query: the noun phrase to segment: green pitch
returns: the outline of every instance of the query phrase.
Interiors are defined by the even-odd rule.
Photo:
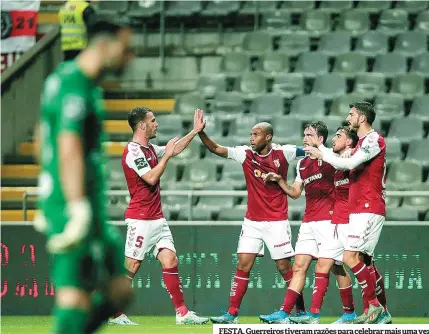
[[[212,327],[211,323],[200,326],[179,326],[175,325],[175,317],[130,316],[131,320],[139,323],[139,326],[107,326],[99,333],[108,334],[124,334],[131,333],[164,334],[171,333],[178,334],[182,333],[191,334],[212,334]],[[51,333],[51,326],[52,318],[44,316],[1,316],[1,334],[34,334]],[[393,318],[394,324],[429,324],[429,318]],[[257,317],[240,317],[240,323],[246,323],[250,324],[255,323],[259,323]],[[328,317],[323,317],[321,323],[331,323],[337,319]]]

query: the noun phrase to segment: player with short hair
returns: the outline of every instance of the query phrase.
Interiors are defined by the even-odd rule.
[[[172,139],[164,146],[158,146],[150,143],[150,139],[155,138],[158,126],[154,113],[149,107],[137,107],[128,113],[128,123],[133,132],[133,138],[124,150],[122,158],[122,165],[130,194],[131,198],[125,213],[125,220],[127,224],[127,232],[125,250],[127,276],[131,282],[140,267],[145,255],[153,249],[153,255],[161,262],[164,283],[174,305],[176,313],[176,324],[203,324],[208,322],[208,318],[200,317],[188,309],[185,303],[181,284],[178,272],[178,261],[172,235],[162,211],[160,189],[160,178],[164,172],[170,158],[182,152],[199,132],[203,130],[205,123],[202,110],[196,109],[194,116],[194,129],[180,140],[176,137]]]
[[[324,252],[331,258],[324,258],[319,255],[315,270],[315,280],[312,297],[312,304],[310,310],[306,316],[290,318],[293,323],[316,324],[320,323],[320,312],[324,297],[328,288],[329,282],[329,271],[331,270],[337,277],[339,284],[340,293],[343,304],[344,313],[335,323],[339,324],[356,319],[356,314],[354,308],[351,278],[345,270],[343,265],[340,265],[333,260],[337,256],[343,254],[347,239],[348,232],[347,227],[349,220],[348,200],[349,188],[349,171],[336,170],[334,176],[334,201],[331,230],[331,244],[328,252]],[[355,147],[358,141],[357,133],[347,126],[343,126],[338,128],[336,133],[332,140],[333,152],[339,155],[345,154]]]
[[[124,272],[122,252],[123,243],[119,232],[114,226],[108,225],[105,203],[105,177],[104,170],[105,160],[102,148],[104,110],[101,103],[102,93],[97,85],[98,80],[106,73],[121,74],[131,59],[130,45],[132,32],[129,26],[105,21],[100,21],[94,25],[90,35],[88,45],[75,60],[63,62],[46,78],[42,94],[40,126],[38,130],[36,147],[40,149],[38,160],[41,165],[41,173],[39,177],[39,207],[41,211],[34,223],[36,230],[46,232],[48,237],[47,246],[49,252],[55,255],[52,273],[55,283],[54,333],[92,333],[113,313],[127,306],[132,296],[132,292]],[[93,288],[97,288],[97,293],[92,295]]]
[[[290,259],[295,255],[291,242],[291,232],[288,217],[288,206],[287,197],[277,183],[265,183],[264,178],[267,173],[274,172],[286,179],[289,163],[298,156],[303,156],[303,150],[293,145],[280,145],[272,144],[273,130],[271,124],[264,122],[257,124],[252,128],[250,138],[250,146],[225,147],[219,145],[209,138],[205,132],[201,131],[199,135],[204,145],[213,153],[221,157],[234,160],[241,164],[244,172],[248,194],[248,202],[247,209],[238,243],[238,262],[230,294],[230,302],[228,312],[219,317],[212,317],[211,322],[216,323],[237,323],[240,305],[248,286],[250,271],[257,256],[263,256],[265,244],[269,250],[271,257],[276,263],[278,269],[288,285],[292,275]],[[302,298],[301,303],[297,308],[297,312],[305,312]]]
[[[310,141],[311,145],[319,148],[309,146],[304,149],[309,153],[341,170],[349,170],[350,187],[349,194],[349,208],[350,212],[347,244],[344,254],[344,263],[351,269],[358,280],[363,291],[365,312],[353,321],[353,323],[388,323],[391,318],[385,306],[380,305],[380,301],[385,304],[384,286],[381,275],[377,278],[377,271],[373,269],[373,261],[367,262],[368,268],[362,259],[361,254],[372,257],[385,220],[385,199],[386,165],[385,155],[386,151],[386,144],[383,137],[371,127],[376,117],[374,108],[370,103],[363,101],[350,104],[350,111],[346,119],[351,129],[356,130],[359,140],[350,158],[338,157],[325,147],[321,141],[315,138]],[[377,299],[376,287],[380,286],[380,293]]]
[[[335,226],[331,224],[332,212],[334,205],[334,179],[335,169],[329,164],[316,159],[312,154],[298,161],[296,179],[292,186],[288,185],[284,179],[282,180],[276,175],[267,174],[267,181],[277,181],[288,196],[294,199],[298,198],[305,188],[306,206],[295,249],[295,259],[293,267],[293,276],[280,310],[268,315],[261,315],[260,319],[267,323],[293,323],[290,318],[290,313],[298,298],[302,298],[302,291],[304,287],[306,274],[313,258],[319,258],[316,267],[316,281],[314,293],[319,297],[313,301],[311,313],[319,312],[321,301],[324,295],[323,290],[318,288],[326,284],[329,276],[329,271],[335,261],[342,262],[342,253],[340,249],[333,250]],[[339,286],[345,290],[341,295],[344,309],[351,311],[353,317],[354,309],[350,278],[341,266],[335,265],[332,270],[336,275]],[[312,137],[316,137],[325,144],[328,134],[327,125],[319,120],[305,125],[303,144],[307,147]],[[293,319],[307,318],[307,315],[301,315]]]

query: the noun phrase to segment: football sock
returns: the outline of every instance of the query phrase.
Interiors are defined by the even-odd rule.
[[[352,271],[357,278],[359,283],[360,284],[364,294],[364,299],[365,297],[368,299],[368,303],[376,306],[380,305],[377,298],[375,291],[375,282],[372,277],[370,273],[369,269],[363,262],[359,262],[355,267],[351,268]]]
[[[385,311],[387,311],[387,303],[385,291],[385,286],[383,277],[380,273],[377,267],[374,266],[376,265],[373,265],[375,270],[376,280],[376,291],[377,297],[381,305],[384,307]]]
[[[301,294],[289,288],[288,288],[282,305],[280,309],[288,314],[290,314],[297,300],[301,295]]]
[[[186,315],[188,311],[184,301],[184,297],[182,287],[179,276],[178,271],[178,266],[171,268],[163,268],[163,278],[166,288],[166,289],[170,296],[174,305],[176,313],[182,316]]]
[[[353,298],[352,285],[349,286],[345,288],[340,288],[340,294],[343,306],[343,309],[345,313],[353,313],[355,309],[354,300]]]
[[[305,307],[304,300],[302,294],[300,294],[296,301],[295,305],[297,314],[298,313],[303,312],[305,312]],[[290,282],[293,276],[293,270],[289,270],[286,274],[283,274],[283,277],[286,282],[286,285],[289,287]]]
[[[250,273],[242,271],[237,269],[235,274],[233,283],[231,287],[230,296],[230,303],[228,312],[232,315],[237,316],[243,297],[247,290],[248,286]]]
[[[329,274],[319,273],[315,273],[315,282],[313,290],[312,298],[312,302],[310,310],[310,312],[314,314],[318,314],[320,313],[320,309],[322,305],[324,297],[327,291],[329,282]]]
[[[54,311],[55,319],[54,329],[54,333],[59,334],[69,334],[84,333],[84,332],[88,317],[88,311],[80,309],[72,309],[56,307]]]

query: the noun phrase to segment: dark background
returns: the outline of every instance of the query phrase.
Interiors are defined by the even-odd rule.
[[[171,226],[179,259],[179,272],[182,280],[186,303],[191,308],[204,315],[216,315],[222,309],[227,309],[231,280],[234,273],[237,256],[235,252],[240,230],[240,226],[216,226],[214,222],[212,226]],[[50,313],[53,305],[54,291],[49,271],[54,258],[45,252],[45,238],[33,230],[32,226],[2,226],[1,253],[1,298],[3,315],[45,315]],[[429,316],[429,247],[427,226],[408,226],[400,224],[396,226],[385,226],[377,248],[377,265],[384,276],[389,309],[393,316]],[[285,284],[266,250],[264,258],[258,258],[251,275],[248,291],[243,300],[241,315],[255,315],[270,313],[281,305],[285,291]],[[159,264],[150,253],[145,260],[133,283],[136,298],[128,314],[172,315],[174,311],[170,298],[164,288]],[[335,279],[331,276],[330,284],[321,315],[332,316],[342,314],[341,301],[335,283]],[[309,272],[304,292],[306,305],[310,307],[314,272],[314,264]],[[353,277],[355,299],[358,313],[362,311],[359,285]],[[293,235],[297,237],[298,227],[292,226]],[[125,237],[126,226],[120,226],[121,231]]]

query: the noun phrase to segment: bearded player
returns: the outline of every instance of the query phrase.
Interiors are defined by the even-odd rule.
[[[344,254],[344,263],[352,270],[363,290],[364,304],[364,313],[353,321],[353,323],[385,323],[390,322],[390,315],[387,311],[383,279],[374,266],[372,261],[363,262],[365,258],[372,258],[385,220],[385,199],[386,165],[385,155],[386,151],[386,145],[383,137],[372,128],[376,115],[373,106],[367,102],[357,102],[350,105],[350,110],[346,119],[352,129],[357,132],[359,139],[351,157],[346,158],[337,156],[323,145],[318,138],[311,139],[311,145],[318,147],[306,147],[306,151],[331,164],[338,170],[349,170],[350,189],[349,194],[349,207],[350,211],[347,244]],[[376,286],[379,294],[377,299]],[[366,255],[363,259],[362,254]]]
[[[286,178],[290,161],[303,154],[302,149],[292,145],[283,146],[272,144],[273,130],[271,124],[264,122],[256,125],[252,128],[250,138],[250,146],[225,147],[219,145],[209,138],[205,132],[201,131],[199,135],[205,146],[213,153],[221,157],[234,160],[242,165],[248,191],[248,205],[238,244],[238,262],[230,294],[230,300],[228,312],[218,317],[211,317],[212,323],[237,323],[239,309],[243,298],[247,290],[250,272],[257,256],[263,256],[265,244],[269,250],[271,257],[275,262],[280,273],[288,284],[292,276],[290,259],[295,255],[291,242],[291,232],[288,217],[288,210],[287,197],[277,183],[265,183],[264,178],[266,174],[273,172],[281,175]],[[304,306],[302,298],[297,304],[297,312],[304,312]]]
[[[334,193],[334,179],[335,169],[329,164],[316,159],[316,157],[311,154],[298,162],[296,179],[292,186],[288,185],[285,180],[276,175],[268,174],[266,180],[278,182],[287,195],[295,199],[299,197],[304,189],[306,194],[306,206],[295,249],[296,253],[293,268],[293,277],[280,310],[268,315],[261,315],[260,319],[267,323],[294,323],[298,321],[308,321],[309,315],[301,315],[297,317],[291,318],[290,313],[298,298],[302,296],[306,275],[312,260],[317,257],[316,274],[312,305],[309,314],[314,314],[311,323],[318,323],[321,304],[328,285],[329,272],[331,268],[337,278],[338,283],[345,313],[343,317],[356,318],[352,293],[351,280],[342,266],[334,265],[335,261],[342,262],[342,248],[335,246],[338,242],[335,238],[335,227],[331,222],[335,198]],[[303,139],[304,147],[308,146],[312,137],[317,136],[320,141],[325,142],[328,135],[328,129],[323,122],[318,121],[306,124]]]

